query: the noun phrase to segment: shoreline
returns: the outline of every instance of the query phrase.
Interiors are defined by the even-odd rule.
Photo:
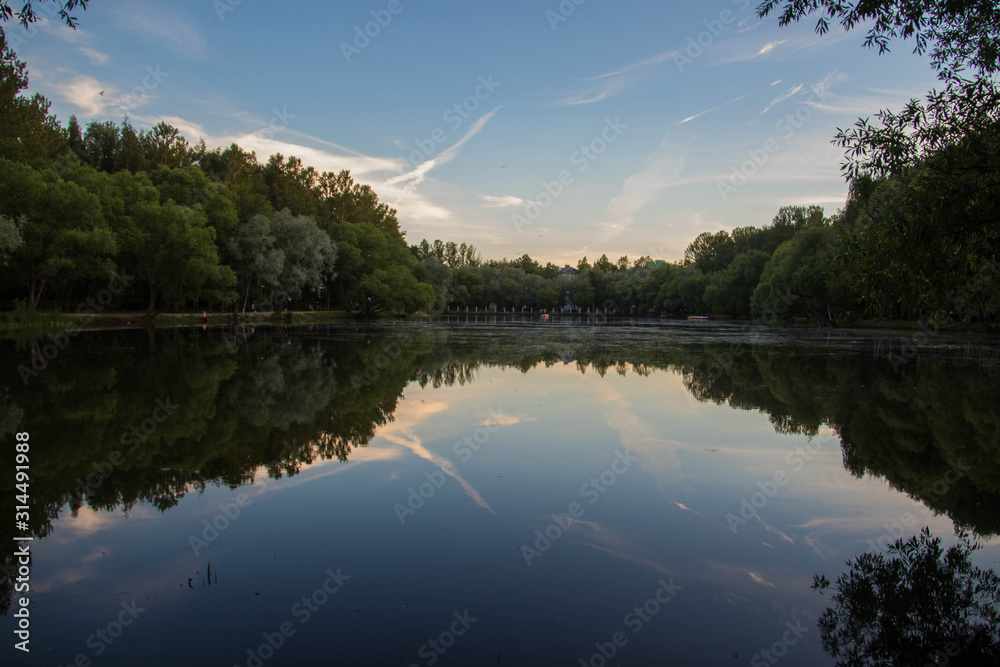
[[[38,313],[36,322],[0,322],[0,337],[35,331],[42,335],[50,332],[64,330],[71,325],[78,330],[92,331],[187,328],[203,325],[214,328],[244,325],[271,326],[326,324],[343,322],[404,321],[486,317],[515,318],[519,316],[541,319],[541,314],[536,312],[479,312],[447,311],[439,313],[420,313],[404,316],[391,313],[381,313],[363,318],[345,311],[287,311],[281,314],[267,313],[254,313],[238,318],[227,312],[208,313],[207,322],[198,313],[159,313],[153,319],[146,318],[145,313],[107,313],[99,315]],[[921,322],[905,320],[861,319],[832,326],[803,318],[767,323],[760,320],[722,317],[707,321],[698,321],[697,326],[755,323],[774,328],[805,328],[814,329],[915,332],[924,330]],[[567,318],[580,319],[602,318],[606,321],[620,320],[625,321],[637,320],[687,322],[687,316],[628,315],[594,313],[549,313],[552,322]],[[943,333],[980,335],[988,339],[994,338],[997,334],[988,330],[983,323],[949,323],[936,329]]]

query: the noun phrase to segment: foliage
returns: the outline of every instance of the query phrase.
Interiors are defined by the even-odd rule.
[[[970,665],[995,664],[1000,657],[1000,579],[995,572],[973,566],[969,557],[980,546],[971,542],[967,534],[961,533],[959,543],[944,550],[939,537],[933,537],[925,527],[919,536],[898,540],[888,548],[888,554],[867,553],[857,557],[835,583],[830,606],[819,619],[824,649],[842,665],[937,664],[942,657],[950,664]],[[822,591],[831,586],[826,577],[817,575],[812,588]]]
[[[0,26],[0,117],[3,121],[0,125],[0,158],[22,161],[46,159],[54,156],[63,144],[62,132],[54,116],[48,115],[50,104],[40,93],[26,99],[22,94],[28,87],[28,75],[25,63],[17,59],[15,53],[9,48],[4,30]],[[4,8],[9,13],[10,9],[5,3],[0,3],[0,18],[4,18]]]
[[[763,269],[759,283],[753,292],[754,305],[764,313],[794,315],[834,321],[833,313],[838,313],[848,310],[851,305],[850,294],[842,279],[843,267],[838,264],[834,230],[827,226],[812,226],[801,229],[795,236],[778,247]]]
[[[284,251],[275,248],[275,238],[271,231],[271,222],[265,215],[256,215],[239,227],[236,233],[227,243],[224,255],[226,259],[234,268],[236,276],[236,288],[238,297],[234,304],[234,309],[239,312],[245,312],[251,297],[269,295],[278,284],[285,260]]]
[[[901,111],[879,110],[874,123],[863,117],[849,129],[839,129],[835,141],[846,150],[843,169],[851,185],[851,199],[844,226],[844,260],[856,265],[853,286],[873,313],[913,316],[920,311],[957,310],[952,295],[972,290],[981,293],[973,307],[961,313],[963,318],[993,324],[1000,313],[996,299],[988,296],[998,291],[995,276],[982,281],[982,266],[996,266],[1000,223],[997,205],[1000,183],[997,179],[1000,144],[1000,93],[995,76],[1000,69],[1000,5],[990,0],[934,0],[925,4],[905,1],[766,0],[757,9],[761,18],[783,4],[779,22],[783,26],[815,13],[821,15],[816,32],[826,33],[833,18],[848,30],[864,25],[868,30],[864,45],[886,52],[893,39],[914,40],[916,53],[927,53],[945,88],[929,92],[924,100],[911,100]]]
[[[402,313],[410,313],[429,308],[435,301],[435,290],[430,284],[419,282],[415,274],[417,263],[402,239],[387,233],[369,223],[342,223],[331,227],[331,235],[338,248],[335,277],[332,286],[334,293],[342,307],[367,315],[386,310]]]
[[[276,311],[281,312],[294,300],[300,298],[307,289],[319,294],[324,288],[325,282],[332,274],[337,252],[337,247],[311,216],[293,216],[287,208],[276,214],[273,223],[275,250],[283,255],[282,268],[275,281],[275,291],[271,298]]]
[[[58,15],[70,28],[75,28],[78,22],[77,18],[69,13],[77,7],[86,10],[89,0],[24,0],[20,11],[14,11],[7,0],[1,0],[0,5],[0,21],[6,21],[16,14],[19,24],[25,27],[32,23],[37,22],[40,18],[37,9],[41,4],[43,13],[55,15],[56,11],[48,5],[52,1],[58,9]]]

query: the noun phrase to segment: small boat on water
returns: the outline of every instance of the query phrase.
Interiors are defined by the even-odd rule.
[[[708,315],[696,316],[698,315],[690,315],[686,318],[689,320],[710,320],[714,319],[714,316]]]

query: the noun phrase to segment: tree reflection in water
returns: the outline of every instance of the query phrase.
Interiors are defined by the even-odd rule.
[[[815,575],[813,588],[822,592],[832,588],[831,605],[819,618],[824,650],[837,660],[838,665],[857,667],[880,665],[997,665],[1000,658],[1000,580],[995,571],[979,569],[970,562],[970,555],[980,547],[962,530],[959,543],[947,549],[925,528],[919,536],[897,540],[886,553],[865,553],[848,562],[849,568],[832,586],[824,575]]]

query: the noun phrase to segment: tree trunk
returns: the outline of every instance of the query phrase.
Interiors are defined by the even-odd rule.
[[[150,283],[149,290],[149,299],[147,311],[146,316],[148,318],[153,318],[155,315],[155,310],[156,290],[154,286]]]
[[[39,280],[36,275],[36,270],[34,267],[29,271],[28,284],[28,309],[35,310],[40,302],[41,297],[44,289],[45,279],[43,278]]]

